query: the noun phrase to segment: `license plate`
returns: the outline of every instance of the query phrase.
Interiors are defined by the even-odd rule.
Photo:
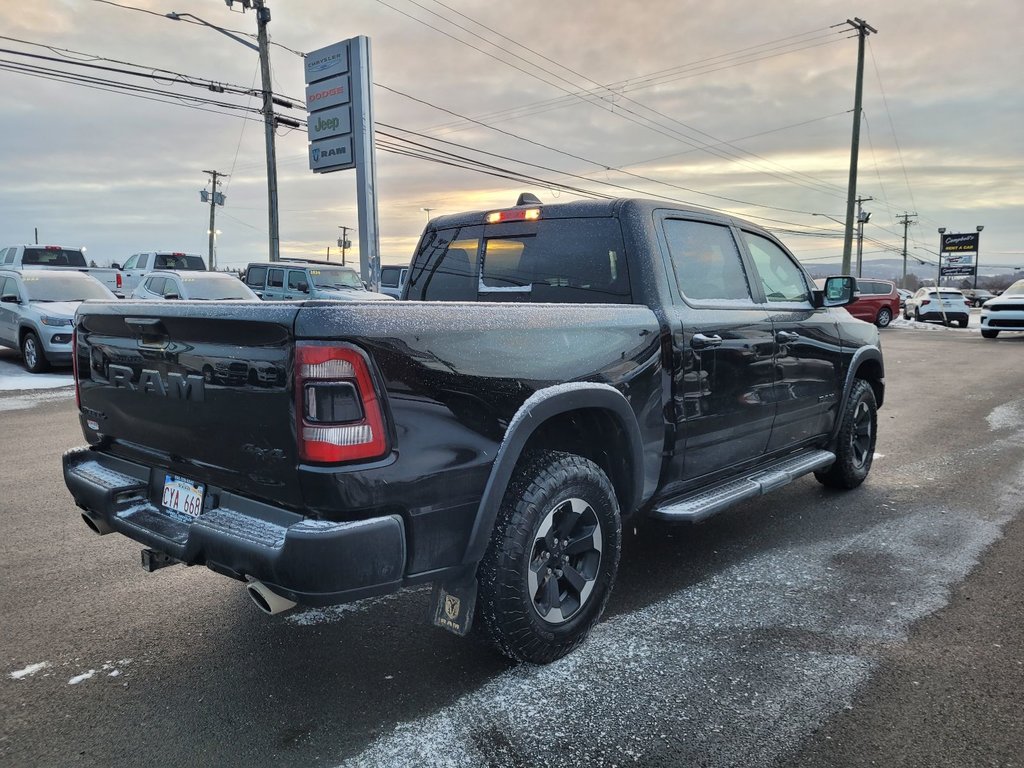
[[[169,510],[189,516],[196,517],[202,514],[205,489],[204,485],[185,478],[168,474],[166,477],[162,495],[162,506]]]

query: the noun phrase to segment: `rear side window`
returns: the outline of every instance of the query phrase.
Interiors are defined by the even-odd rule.
[[[473,226],[454,230],[431,231],[416,256],[409,274],[409,285],[408,298],[412,300],[435,301],[475,301],[477,297],[477,256],[483,227]]]
[[[632,303],[632,295],[619,222],[612,218],[542,220],[529,226],[514,225],[521,233],[485,237],[479,286],[481,298],[498,299],[504,293],[512,293],[515,301],[566,303]]]
[[[742,236],[750,252],[767,298],[768,302],[802,302],[810,300],[809,288],[803,272],[782,248],[767,238],[744,231]]]
[[[288,275],[288,287],[292,290],[299,290],[301,284],[308,284],[308,281],[305,272],[297,270],[289,270]]]
[[[665,219],[664,230],[679,289],[686,298],[693,300],[741,300],[752,301],[747,279],[736,243],[729,228],[721,225],[677,219]]]
[[[146,281],[146,289],[154,294],[163,295],[166,278],[162,277],[156,277],[150,278]]]
[[[264,266],[253,266],[248,269],[246,277],[246,284],[252,287],[262,288],[264,285],[266,280],[268,268]]]
[[[81,251],[50,247],[40,248],[25,248],[22,261],[23,265],[65,266],[78,267],[86,267],[87,263]]]
[[[380,281],[382,286],[388,287],[397,288],[399,284],[399,277],[402,268],[398,267],[381,267]]]
[[[270,269],[268,275],[267,286],[272,287],[283,288],[284,274],[284,269]]]
[[[149,254],[140,254],[138,258],[137,264],[137,268],[142,269],[146,269],[149,261]]]

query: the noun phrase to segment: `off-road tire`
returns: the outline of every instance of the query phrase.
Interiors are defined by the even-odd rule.
[[[814,472],[816,479],[825,486],[848,490],[858,487],[866,478],[871,468],[877,436],[877,407],[874,393],[869,383],[862,379],[857,379],[842,410],[842,421],[836,448],[836,460],[828,469]]]
[[[884,307],[879,310],[875,323],[878,328],[885,328],[890,324],[892,319],[892,313],[890,309],[886,307]]]
[[[50,367],[41,343],[38,337],[33,331],[28,331],[22,339],[21,350],[24,366],[30,373],[42,373],[47,371]]]
[[[999,332],[998,330],[994,330],[982,329],[981,332],[982,337],[988,339],[994,339],[998,336]]]
[[[487,550],[478,567],[477,618],[487,636],[500,651],[514,660],[545,664],[565,656],[581,644],[601,616],[612,589],[621,550],[621,525],[615,492],[605,473],[592,461],[571,453],[542,450],[529,452],[522,457],[502,501]],[[557,585],[564,583],[558,569],[549,572],[545,564],[564,557],[582,569],[573,571],[573,578],[586,572],[589,591],[573,610],[573,591],[560,592],[558,609],[537,601],[551,580]],[[589,540],[598,548],[586,549],[588,521],[594,525]],[[542,525],[551,524],[546,538],[538,538]],[[559,535],[559,524],[579,526]],[[568,541],[577,543],[566,548],[573,554],[559,554]],[[576,515],[581,501],[586,509]],[[569,614],[562,620],[562,608]],[[540,588],[533,593],[531,583]]]

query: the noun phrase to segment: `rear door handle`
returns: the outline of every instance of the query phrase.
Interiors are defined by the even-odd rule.
[[[776,333],[776,340],[779,344],[795,342],[800,339],[800,334],[794,332],[780,331]]]
[[[718,335],[710,335],[710,336],[700,333],[698,333],[693,335],[691,342],[693,348],[698,349],[716,347],[721,346],[723,339]]]

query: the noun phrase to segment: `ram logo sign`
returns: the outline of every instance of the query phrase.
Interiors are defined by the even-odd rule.
[[[186,375],[179,373],[170,373],[165,382],[158,371],[142,369],[136,381],[132,367],[110,364],[108,368],[108,380],[114,387],[156,396],[187,401],[202,402],[205,398],[205,385],[203,377],[198,375]]]

